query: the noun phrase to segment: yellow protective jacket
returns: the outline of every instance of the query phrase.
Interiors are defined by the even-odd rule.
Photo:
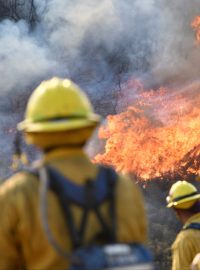
[[[39,182],[36,177],[27,172],[19,172],[4,182],[0,188],[0,270],[19,269],[42,270],[61,270],[68,269],[68,264],[65,259],[58,255],[54,249],[48,241],[42,226],[39,210]],[[147,235],[147,226],[143,199],[140,191],[136,185],[129,179],[119,175],[116,191],[117,238],[122,242],[145,242]],[[99,168],[91,162],[81,149],[57,149],[47,154],[44,158],[43,162],[53,166],[70,179],[79,184],[83,184],[86,179],[95,177]],[[71,244],[68,230],[59,204],[55,194],[51,191],[48,191],[48,206],[49,210],[48,217],[48,222],[52,232],[57,241],[63,249],[70,251]],[[93,214],[90,214],[85,236],[86,241],[90,239],[100,230],[100,226]],[[73,205],[73,213],[77,227],[82,213],[80,209]],[[106,217],[107,209],[107,205],[103,205],[102,210]]]
[[[200,213],[198,213],[189,218],[183,228],[177,236],[175,241],[172,246],[172,270],[190,270],[191,264],[196,254],[200,252],[200,230],[195,229],[191,229],[183,230],[191,223],[200,223]]]

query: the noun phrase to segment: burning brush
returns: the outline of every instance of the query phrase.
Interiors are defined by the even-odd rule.
[[[146,180],[156,178],[174,178],[177,176],[186,177],[192,175],[198,175],[200,171],[200,110],[199,106],[200,102],[200,82],[198,81],[178,89],[166,88],[161,88],[157,90],[147,90],[142,87],[136,88],[128,87],[135,84],[129,82],[123,85],[123,90],[126,94],[124,96],[125,100],[120,100],[120,103],[127,103],[126,96],[128,96],[129,105],[127,109],[116,115],[111,115],[107,117],[107,124],[100,129],[99,134],[100,139],[105,140],[105,150],[103,154],[99,154],[95,156],[94,161],[98,163],[102,163],[114,166],[119,171],[126,173],[132,173],[136,175],[138,179]],[[132,92],[132,101],[130,98]]]

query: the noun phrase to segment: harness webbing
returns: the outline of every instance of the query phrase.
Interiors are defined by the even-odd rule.
[[[74,249],[81,246],[84,242],[84,238],[87,227],[88,216],[90,212],[94,213],[102,229],[101,233],[104,238],[106,243],[116,243],[116,232],[115,203],[114,199],[115,187],[117,176],[115,172],[109,168],[100,167],[99,172],[95,180],[88,179],[85,185],[80,186],[75,184],[55,169],[51,167],[46,167],[41,170],[43,170],[43,176],[40,171],[41,190],[43,190],[43,195],[47,196],[47,191],[45,194],[44,189],[50,188],[56,194],[65,218],[71,239],[72,247]],[[80,207],[83,212],[79,228],[76,228],[71,207],[74,204]],[[100,210],[101,204],[107,201],[109,205],[108,214],[110,218],[109,224],[106,223]],[[48,231],[48,235],[51,233],[48,227],[47,213],[44,213],[48,209],[43,206],[43,215],[43,223],[47,224],[43,227],[46,227],[45,231]],[[44,169],[46,173],[46,178],[44,182]],[[50,239],[54,247],[56,242]],[[48,202],[43,199],[43,204]]]

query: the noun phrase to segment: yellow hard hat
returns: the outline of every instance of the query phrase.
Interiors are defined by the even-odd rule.
[[[89,100],[84,92],[74,83],[68,79],[61,79],[56,77],[47,81],[43,81],[34,91],[30,97],[27,106],[25,116],[25,120],[18,124],[18,129],[27,132],[53,132],[60,131],[83,128],[91,126],[96,126],[100,120],[100,116],[94,113],[92,106]]]
[[[178,181],[174,184],[173,184],[166,199],[168,204],[167,205],[168,208],[172,207],[182,209],[187,209],[191,207],[200,197],[200,195],[197,190],[195,186],[190,183],[186,181]]]

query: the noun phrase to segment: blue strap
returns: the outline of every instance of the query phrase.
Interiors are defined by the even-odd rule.
[[[63,188],[60,191],[63,195],[64,196],[68,198],[68,200],[82,207],[86,207],[86,202],[84,185],[80,185],[76,184],[72,181],[64,176],[59,172],[55,169],[51,167],[48,167],[48,171],[52,179],[56,179],[56,181],[51,181],[51,186],[54,190],[54,184]],[[93,197],[95,201],[93,201],[93,205],[97,206],[98,205],[102,203],[106,198],[108,194],[109,190],[108,189],[108,169],[109,171],[109,181],[111,181],[111,184],[114,184],[116,179],[116,175],[114,171],[110,169],[104,167],[100,167],[96,180],[91,180],[93,183]]]
[[[88,215],[90,211],[94,212],[102,228],[102,232],[105,234],[107,241],[112,242],[116,241],[115,209],[114,194],[115,186],[117,178],[117,174],[112,169],[100,166],[99,168],[99,172],[96,178],[92,180],[88,179],[85,184],[79,185],[74,183],[68,179],[55,169],[51,167],[47,167],[47,171],[49,175],[50,187],[58,196],[59,201],[64,214],[65,215],[67,224],[69,229],[72,242],[72,246],[75,248],[81,246],[84,240],[85,230],[87,226]],[[75,225],[73,214],[70,207],[71,203],[76,204],[82,208],[83,212],[80,227],[77,229]],[[109,207],[110,225],[105,222],[104,217],[100,211],[100,207],[102,203],[107,200],[109,201]]]
[[[190,223],[189,225],[182,229],[184,230],[191,229],[200,230],[200,223]]]

